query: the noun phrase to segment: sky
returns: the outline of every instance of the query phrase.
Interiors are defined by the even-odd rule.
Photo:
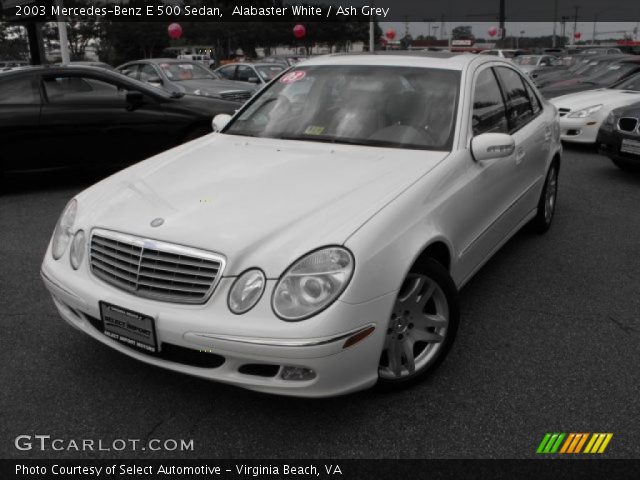
[[[507,35],[518,35],[524,30],[524,36],[530,37],[552,35],[553,31],[553,22],[506,22]],[[638,22],[597,22],[596,27],[596,39],[617,38],[623,38],[624,34],[622,31],[626,31],[629,35],[633,35],[633,29],[638,26]],[[454,23],[445,23],[445,31],[450,32],[456,25],[471,25],[475,37],[489,39],[488,31],[491,26],[498,26],[496,22],[458,22]],[[590,22],[578,22],[577,30],[582,33],[581,41],[591,41],[593,37],[594,21]],[[420,35],[427,35],[429,26],[424,22],[408,22],[409,32],[414,38]],[[404,36],[406,25],[402,22],[381,22],[379,26],[386,32],[389,28],[397,31],[397,38]],[[573,35],[574,22],[566,22],[566,36]],[[433,29],[435,25],[441,26],[439,22],[432,22],[431,27],[434,36],[441,28]],[[560,35],[561,31],[560,23],[557,23],[557,34]],[[640,40],[640,35],[636,38]]]

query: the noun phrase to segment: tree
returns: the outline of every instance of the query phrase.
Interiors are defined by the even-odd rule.
[[[25,60],[29,58],[29,52],[26,31],[23,26],[9,23],[7,22],[0,22],[0,59],[10,59]]]

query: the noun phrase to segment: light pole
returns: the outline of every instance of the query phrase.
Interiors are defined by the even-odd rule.
[[[435,22],[435,19],[433,18],[427,18],[423,20],[423,21],[427,23],[427,40],[431,35],[431,25],[434,20]]]
[[[57,19],[57,23],[59,36],[60,50],[62,64],[67,64],[70,62],[69,47],[67,33],[66,23],[64,17],[60,14]],[[63,4],[62,0],[56,0],[56,5],[62,8]]]
[[[558,0],[554,0],[554,10],[553,29],[552,42],[552,46],[554,49],[557,45],[557,24],[558,4]]]

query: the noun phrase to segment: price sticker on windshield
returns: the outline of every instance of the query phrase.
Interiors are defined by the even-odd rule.
[[[306,76],[306,72],[302,70],[297,70],[299,71],[294,71],[286,74],[281,77],[280,82],[286,84],[290,84],[301,80]]]

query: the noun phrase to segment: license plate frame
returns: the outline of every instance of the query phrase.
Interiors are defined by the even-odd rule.
[[[623,139],[621,143],[620,150],[621,152],[640,156],[640,141],[633,140],[629,139]]]
[[[159,351],[155,325],[155,318],[151,316],[116,305],[102,301],[99,302],[101,320],[103,324],[103,334],[110,338],[128,346],[143,350],[150,353],[158,353]]]

